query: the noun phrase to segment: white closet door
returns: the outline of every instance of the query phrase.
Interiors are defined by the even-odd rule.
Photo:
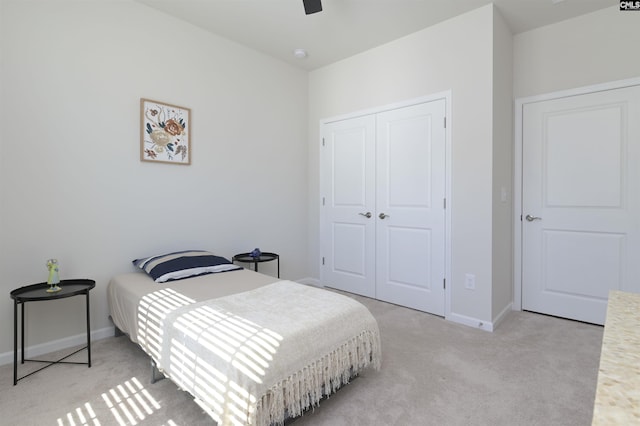
[[[615,289],[640,293],[640,87],[636,86],[527,104],[523,107],[523,134],[522,305],[523,309],[599,324],[604,324],[609,290]]]
[[[446,162],[445,113],[445,99],[377,114],[376,184],[376,297],[381,300],[444,316],[445,240],[445,166]]]
[[[323,243],[323,285],[370,297],[375,297],[375,221],[374,216],[375,200],[375,118],[371,115],[365,117],[351,119],[330,123],[323,126],[323,135],[324,145],[322,149],[323,177],[322,175],[323,196],[321,236]]]

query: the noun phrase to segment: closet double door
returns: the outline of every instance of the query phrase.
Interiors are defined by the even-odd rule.
[[[322,283],[326,286],[439,315],[444,315],[445,241],[445,192],[446,174],[445,99],[353,118],[322,124],[321,183],[322,204],[321,209]]]

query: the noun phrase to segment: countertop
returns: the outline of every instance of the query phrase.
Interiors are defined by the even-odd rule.
[[[630,293],[619,291],[611,291],[609,295],[598,376],[593,418],[592,425],[640,425],[640,294]]]

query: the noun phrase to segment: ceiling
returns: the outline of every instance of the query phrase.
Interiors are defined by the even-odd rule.
[[[490,3],[490,0],[322,0],[323,12],[305,16],[302,0],[135,0],[148,6],[193,24],[208,31],[307,70],[313,70],[399,38]],[[619,4],[618,0],[494,0],[493,2],[515,34]],[[301,60],[293,56],[293,51],[300,48],[305,49],[309,55]]]

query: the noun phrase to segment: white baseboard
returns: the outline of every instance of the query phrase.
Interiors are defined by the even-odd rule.
[[[494,331],[494,323],[481,320],[475,318],[453,313],[450,313],[445,319],[453,322],[487,331],[492,332]]]
[[[493,323],[493,329],[497,328],[504,320],[510,311],[511,312],[513,309],[513,305],[514,304],[510,303],[494,318]]]
[[[446,320],[487,331],[493,332],[500,322],[501,323],[507,315],[512,309],[512,304],[509,304],[492,322],[483,321],[475,318],[453,313],[446,316]],[[297,280],[297,282],[308,285],[324,288],[323,284],[318,279],[312,278],[304,278]]]
[[[68,348],[81,345],[86,344],[86,333],[82,333],[80,334],[53,341],[35,345],[26,348],[25,351],[29,358],[37,357],[49,353]],[[91,342],[105,338],[114,336],[115,328],[112,326],[96,330],[91,331]],[[13,363],[13,351],[0,354],[0,365],[10,364]],[[21,352],[18,348],[18,358],[21,358]]]
[[[303,278],[295,281],[299,283],[308,285],[322,288],[324,287],[320,282],[318,279],[307,277],[308,278]]]

